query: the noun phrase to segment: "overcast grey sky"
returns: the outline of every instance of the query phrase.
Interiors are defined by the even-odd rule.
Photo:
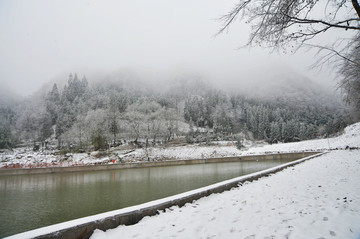
[[[77,72],[80,76],[94,71],[111,72],[123,68],[164,72],[187,70],[202,73],[218,81],[231,82],[249,82],[263,66],[285,65],[317,81],[333,83],[325,69],[320,73],[309,71],[307,67],[312,63],[313,55],[309,54],[283,55],[276,54],[270,55],[268,49],[236,49],[248,40],[248,31],[245,25],[238,22],[232,26],[229,33],[214,37],[222,24],[216,19],[230,10],[237,0],[127,0],[21,0],[0,0],[0,87],[7,87],[22,95],[31,94],[43,84],[58,77],[66,77],[71,72]]]

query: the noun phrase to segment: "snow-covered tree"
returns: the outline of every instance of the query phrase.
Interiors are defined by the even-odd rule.
[[[60,102],[60,95],[56,84],[54,84],[52,90],[48,93],[46,98],[45,99],[46,109],[49,114],[50,114],[51,120],[52,125],[55,125],[58,117],[58,114]]]
[[[85,122],[91,141],[92,145],[94,146],[95,150],[104,149],[108,148],[109,144],[109,139],[110,137],[106,130],[107,126],[106,111],[102,109],[98,109],[96,110],[92,110],[88,112],[85,118]]]
[[[180,120],[180,116],[177,110],[175,109],[167,109],[163,112],[164,122],[164,128],[166,129],[165,138],[166,141],[170,141],[176,135],[178,128],[178,121]]]
[[[15,147],[16,139],[14,134],[14,130],[13,126],[15,118],[15,114],[14,110],[12,110],[10,106],[1,106],[0,109],[0,149],[4,148],[11,149],[14,145]]]

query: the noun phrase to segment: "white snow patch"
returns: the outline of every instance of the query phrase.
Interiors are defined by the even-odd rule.
[[[245,152],[250,154],[253,153],[276,152],[281,152],[304,151],[319,151],[328,150],[345,149],[346,147],[355,148],[360,148],[360,122],[346,127],[343,134],[337,137],[304,141],[292,143],[285,143],[269,145],[266,145],[262,147],[251,148]]]

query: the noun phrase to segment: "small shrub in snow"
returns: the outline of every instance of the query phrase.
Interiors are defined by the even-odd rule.
[[[236,139],[236,146],[238,150],[239,148],[239,150],[245,147],[243,143],[244,142],[244,138],[242,136],[238,136]]]

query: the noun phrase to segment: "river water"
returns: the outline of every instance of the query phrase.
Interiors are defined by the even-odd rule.
[[[0,238],[41,227],[70,220],[131,206],[173,195],[229,179],[269,168],[288,162],[283,160],[270,160],[262,161],[246,161],[231,163],[216,163],[162,167],[127,169],[108,171],[85,172],[31,175],[7,176],[0,176]]]

